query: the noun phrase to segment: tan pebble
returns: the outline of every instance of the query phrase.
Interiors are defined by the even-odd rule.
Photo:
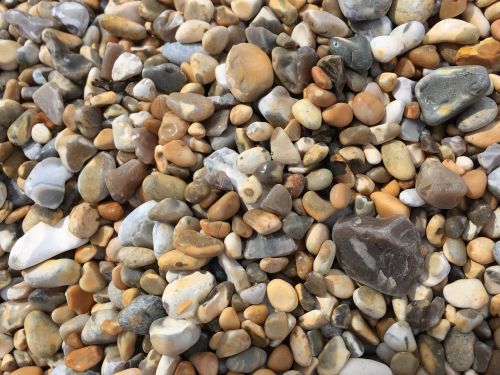
[[[180,167],[189,167],[193,166],[196,162],[196,156],[188,146],[181,140],[174,140],[167,143],[163,146],[163,153],[167,159]]]
[[[267,367],[277,372],[284,372],[288,370],[292,367],[293,363],[293,358],[292,353],[290,349],[287,345],[282,344],[275,347],[270,354],[267,363]]]
[[[355,116],[363,123],[367,125],[374,125],[381,121],[385,113],[385,109],[383,103],[374,95],[367,92],[363,92],[358,94],[353,98],[352,105],[352,109]]]
[[[421,111],[418,102],[414,101],[409,103],[405,105],[404,113],[404,117],[409,119],[413,119],[415,120],[420,118]]]
[[[491,25],[490,31],[492,36],[495,40],[500,41],[500,20],[496,19]]]
[[[439,11],[439,17],[442,19],[448,18],[452,18],[457,16],[464,12],[467,4],[467,0],[442,0],[441,5]]]
[[[470,259],[467,259],[466,263],[463,268],[464,273],[467,279],[481,279],[483,276],[485,271],[485,267],[479,263],[474,261]]]
[[[392,180],[386,184],[381,188],[381,192],[387,193],[395,197],[399,196],[400,190],[400,186],[397,180]]]
[[[320,222],[324,221],[330,217],[335,211],[335,210],[330,202],[325,200],[319,196],[315,191],[309,191],[305,193],[302,199],[302,204],[306,213],[315,219]]]
[[[374,202],[376,209],[378,213],[381,217],[388,217],[396,215],[402,215],[408,217],[410,216],[410,211],[408,207],[403,204],[400,200],[393,196],[387,193],[383,192],[375,192],[370,195],[370,199]]]
[[[466,196],[471,199],[477,199],[481,198],[484,194],[486,190],[487,182],[487,176],[484,170],[480,168],[466,172],[462,177],[467,187],[467,192]]]
[[[432,45],[422,45],[412,50],[408,53],[408,57],[416,67],[427,68],[431,69],[437,67],[440,62],[440,57],[437,51],[436,46]]]
[[[122,326],[115,320],[104,320],[100,327],[104,333],[109,334],[107,335],[115,336],[119,334],[124,331]]]
[[[351,298],[353,294],[355,288],[351,278],[341,271],[336,269],[333,269],[326,274],[325,279],[326,285],[329,293],[338,298],[344,299]]]
[[[335,210],[340,210],[346,208],[350,204],[352,197],[352,190],[347,185],[342,183],[338,183],[333,186],[330,192],[330,201]]]
[[[200,375],[217,375],[218,371],[219,363],[218,365],[219,360],[215,354],[211,352],[199,352],[192,354],[189,358],[190,362],[192,363]]]
[[[465,141],[477,147],[481,148],[485,148],[493,144],[500,142],[500,120],[497,120],[484,127],[475,131],[468,133],[464,136]]]
[[[330,78],[322,68],[318,66],[314,66],[311,70],[311,76],[313,80],[317,86],[323,89],[328,90],[332,89],[333,85],[331,80]]]
[[[203,231],[210,236],[221,239],[225,238],[229,234],[231,230],[231,226],[229,223],[222,221],[211,221],[204,219],[200,220],[200,225]]]
[[[146,29],[141,25],[126,18],[118,16],[108,14],[104,14],[102,18],[100,23],[102,27],[108,31],[113,35],[122,38],[129,39],[135,41],[144,39],[147,35]]]
[[[121,219],[123,217],[124,211],[123,207],[117,202],[101,202],[97,207],[99,213],[102,218],[108,220],[113,221],[117,221]]]
[[[252,305],[246,308],[243,313],[244,318],[249,320],[255,323],[260,325],[264,324],[265,321],[268,315],[268,309],[266,305],[262,304],[257,304],[259,305]]]
[[[274,214],[261,209],[252,209],[243,214],[243,221],[251,227],[258,233],[262,235],[265,235],[273,233],[279,230],[282,225],[281,221],[278,216]]]
[[[226,331],[230,330],[239,329],[240,327],[240,321],[238,317],[238,315],[236,311],[233,307],[226,307],[221,313],[219,317],[219,324],[222,329]]]
[[[228,192],[215,202],[208,210],[207,215],[209,220],[228,220],[238,212],[240,207],[240,202],[238,193],[234,192]]]
[[[295,290],[290,284],[283,280],[279,279],[271,280],[267,286],[267,295],[271,304],[276,310],[281,311],[288,312],[293,311],[297,307],[298,303],[298,299],[297,294]]]
[[[394,72],[400,77],[412,78],[415,74],[416,70],[414,64],[408,58],[402,57],[398,62],[398,63],[395,68]]]
[[[32,366],[26,366],[10,372],[10,375],[42,375],[43,373],[42,369],[40,367]]]
[[[230,117],[229,117],[232,124],[236,126],[242,125],[248,121],[249,121],[253,114],[253,110],[251,106],[243,104],[238,104],[231,109],[230,113]]]
[[[486,265],[494,261],[493,253],[494,241],[489,238],[485,237],[478,237],[470,241],[467,245],[467,253],[470,259],[482,265]]]
[[[335,104],[336,100],[335,94],[330,91],[324,89],[314,84],[309,84],[304,90],[304,97],[307,98],[315,105],[322,108],[329,107]]]
[[[289,262],[288,258],[284,257],[277,257],[273,258],[264,258],[259,262],[259,266],[261,270],[269,274],[274,273],[280,272],[287,266]]]
[[[322,117],[324,122],[335,127],[339,127],[340,128],[344,127],[348,125],[352,122],[353,118],[353,111],[351,107],[346,103],[337,103],[325,109],[322,113]]]

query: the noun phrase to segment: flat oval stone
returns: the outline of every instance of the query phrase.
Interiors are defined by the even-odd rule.
[[[431,126],[435,126],[440,124],[453,117],[480,98],[484,96],[490,87],[490,82],[487,71],[484,67],[473,65],[472,66],[454,67],[448,67],[437,69],[424,77],[415,85],[415,95],[419,103],[424,121]]]
[[[483,97],[474,103],[457,117],[457,125],[458,129],[464,132],[470,132],[481,128],[487,125],[494,120],[498,113],[498,108],[496,102],[492,99],[488,97]]]
[[[420,252],[420,236],[417,230],[409,220],[402,216],[395,216],[383,219],[367,217],[356,216],[349,218],[342,218],[334,225],[332,234],[337,250],[337,257],[342,268],[349,276],[385,294],[396,296],[404,296],[423,271],[423,258]]]
[[[181,232],[175,236],[173,245],[177,249],[193,257],[204,258],[216,256],[220,254],[224,250],[224,246],[223,242],[215,238],[208,236],[196,231],[188,229]]]
[[[109,192],[105,182],[105,177],[108,172],[116,167],[115,159],[109,154],[104,152],[100,152],[89,161],[81,171],[78,177],[78,190],[83,199],[87,202],[92,203],[96,203],[102,200],[108,196]]]
[[[432,159],[427,159],[421,166],[416,181],[416,189],[419,196],[427,203],[435,207],[443,209],[450,209],[456,206],[460,200],[467,192],[467,188],[462,178],[457,174],[445,167],[440,161]]]
[[[159,353],[168,356],[176,356],[184,352],[196,343],[200,337],[201,331],[200,327],[193,322],[182,319],[175,319],[170,317],[166,317],[157,320],[152,323],[149,332],[152,347]]]

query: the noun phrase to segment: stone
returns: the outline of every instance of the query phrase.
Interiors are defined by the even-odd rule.
[[[153,172],[142,181],[142,189],[148,198],[153,200],[160,201],[166,198],[174,198],[180,200],[184,200],[184,191],[187,184],[183,180],[178,177],[165,174],[158,172]]]
[[[387,63],[404,51],[404,45],[400,39],[396,37],[389,35],[382,35],[374,38],[370,41],[371,50],[373,55],[376,60],[382,63]]]
[[[257,235],[246,241],[245,245],[244,256],[247,259],[261,259],[267,257],[276,257],[288,255],[296,251],[297,246],[292,238],[282,233],[277,233],[265,236]]]
[[[24,323],[24,328],[26,336],[27,345],[32,353],[39,358],[48,358],[55,354],[59,349],[61,347],[62,339],[59,334],[58,326],[52,321],[48,315],[40,311],[31,311],[26,317]]]
[[[313,104],[311,102],[309,99],[302,99],[293,104],[292,109],[292,113],[295,119],[305,127],[312,130],[317,130],[321,126],[322,118],[321,114],[321,110]]]
[[[348,35],[349,29],[346,23],[339,18],[332,14],[326,11],[321,10],[309,10],[303,13],[303,19],[309,26],[314,33],[321,36],[326,37],[344,37]]]
[[[191,122],[203,121],[210,117],[214,111],[214,106],[209,99],[201,95],[193,93],[180,93],[174,92],[169,95],[167,99],[167,104],[172,111],[184,120]]]
[[[100,217],[96,208],[93,208],[90,204],[86,203],[82,203],[72,208],[69,217],[68,230],[75,236],[79,238],[85,239],[89,238],[96,233],[99,227],[99,221]]]
[[[147,33],[145,28],[140,24],[128,19],[124,17],[119,16],[110,14],[104,14],[100,21],[101,27],[108,31],[113,35],[122,38],[128,39],[134,41],[142,40],[146,37]]]
[[[297,294],[295,290],[290,284],[283,280],[279,279],[274,279],[268,283],[267,288],[267,295],[269,300],[271,304],[275,309],[279,311],[290,312],[296,308],[298,304],[298,299]]]
[[[148,201],[139,206],[128,214],[121,224],[118,233],[118,237],[119,241],[122,246],[141,246],[152,247],[153,241],[152,234],[154,222],[148,218],[148,212],[156,205],[156,201]]]
[[[364,36],[355,36],[351,38],[332,37],[329,41],[329,49],[332,54],[341,56],[343,62],[350,68],[357,71],[367,71],[371,66],[373,61],[372,56],[369,52],[370,48],[369,42]]]
[[[177,249],[191,256],[202,258],[217,256],[224,250],[224,245],[222,241],[208,236],[193,230],[187,230],[180,232],[174,239],[173,246]]]
[[[101,347],[94,345],[88,346],[74,350],[67,355],[64,360],[65,366],[73,370],[81,372],[88,370],[101,362],[103,358],[103,350]]]
[[[258,109],[267,121],[275,127],[281,127],[287,125],[289,121],[293,118],[292,111],[292,106],[298,100],[291,97],[287,89],[282,86],[276,86],[266,95],[261,98],[258,103]]]
[[[500,121],[496,120],[485,126],[484,127],[469,133],[464,137],[465,141],[477,147],[481,148],[485,148],[496,143],[500,142]]]
[[[492,122],[498,114],[498,108],[494,100],[493,100],[488,97],[483,97],[475,102],[457,117],[457,125],[458,129],[464,132],[470,132],[481,128]]]
[[[150,325],[155,321],[167,315],[163,307],[161,298],[157,296],[147,295],[141,295],[136,298],[119,313],[117,319],[119,324],[127,331],[142,335],[147,335],[150,329]]]
[[[235,372],[250,373],[258,368],[263,366],[266,362],[267,356],[266,352],[262,349],[257,347],[251,347],[246,350],[238,354],[227,359],[226,363],[227,369]]]
[[[165,63],[160,65],[148,66],[144,67],[142,71],[142,76],[145,78],[151,79],[154,83],[155,86],[158,91],[168,94],[175,92],[179,92],[184,84],[186,83],[186,76],[178,66],[174,64],[170,63]]]
[[[80,172],[78,178],[78,190],[83,199],[87,202],[92,203],[96,203],[101,201],[109,195],[108,189],[105,183],[105,177],[108,171],[115,169],[116,165],[115,160],[111,155],[105,152],[100,152],[90,160]]]
[[[228,54],[226,61],[226,73],[229,86],[232,94],[241,102],[249,102],[257,99],[272,86],[273,80],[273,74],[271,62],[268,56],[257,45],[246,43],[241,43],[232,47]]]
[[[356,306],[367,316],[374,319],[380,319],[385,315],[386,311],[386,306],[385,301],[383,295],[379,293],[371,288],[365,286],[361,286],[361,287],[355,290],[353,296],[353,300]]]
[[[344,16],[350,20],[355,21],[361,21],[377,19],[383,17],[388,12],[391,5],[392,1],[382,0],[370,0],[369,2],[365,2],[357,0],[339,0],[339,5],[342,12]]]
[[[415,228],[407,218],[400,216],[396,216],[383,219],[357,216],[353,217],[340,219],[334,226],[332,234],[337,249],[337,257],[341,266],[349,276],[385,294],[396,296],[404,296],[423,270],[423,260],[419,248],[419,236]]]
[[[299,152],[294,146],[286,132],[282,128],[276,127],[273,132],[270,140],[271,154],[272,159],[283,164],[290,165],[298,164],[301,160]]]
[[[222,358],[230,357],[240,353],[244,351],[250,347],[251,343],[250,337],[246,331],[242,329],[234,329],[236,330],[225,331],[222,335],[217,346],[216,353],[217,357]]]
[[[43,207],[55,209],[62,203],[65,193],[65,182],[72,177],[72,173],[65,167],[59,158],[49,157],[37,164],[32,170],[27,178],[24,190],[27,196]]]
[[[448,335],[444,343],[444,348],[447,361],[454,370],[459,371],[465,371],[471,367],[474,361],[474,345],[476,338],[472,332],[466,333],[460,333],[457,329],[453,328]]]
[[[461,279],[448,284],[443,288],[443,295],[447,302],[458,308],[468,308],[479,309],[485,305],[488,301],[488,295],[482,283],[477,279]]]
[[[179,319],[189,318],[194,316],[198,307],[206,298],[215,284],[215,278],[210,272],[198,272],[198,271],[180,278],[168,284],[164,291],[162,298],[163,303],[169,317]]]
[[[305,86],[299,81],[298,74],[298,55],[297,51],[292,51],[281,47],[277,47],[272,50],[272,65],[274,72],[281,83],[287,90],[294,94],[300,94]]]
[[[70,259],[56,259],[54,260],[48,260],[29,269],[24,276],[26,283],[34,288],[52,288],[74,284],[80,279],[80,265],[76,262]]]
[[[10,252],[9,261],[9,266],[14,269],[21,270],[33,266],[64,252],[78,247],[87,242],[87,239],[81,239],[73,235],[68,229],[69,223],[69,216],[52,225],[41,222],[37,224],[17,240]]]
[[[480,98],[485,95],[490,85],[486,69],[479,66],[467,66],[465,67],[449,67],[437,69],[420,80],[415,87],[415,95],[420,105],[423,118],[428,125],[433,126],[440,124],[453,117]],[[449,95],[453,91],[461,95]]]
[[[55,82],[48,82],[43,85],[37,90],[33,94],[33,100],[39,107],[48,117],[53,123],[57,125],[61,125],[62,123],[64,107],[63,99],[61,93],[61,92]]]
[[[380,362],[374,360],[362,358],[350,358],[342,369],[339,373],[339,375],[346,375],[367,374],[388,375],[392,374],[391,369],[386,365]]]
[[[384,335],[384,342],[389,345],[391,349],[397,352],[412,352],[416,350],[417,346],[410,325],[405,321],[398,321],[390,326],[387,330]]]
[[[16,51],[22,46],[15,41],[9,40],[0,40],[0,47],[4,53],[0,59],[0,68],[5,71],[15,70],[18,66],[18,62],[16,59]]]
[[[166,356],[176,356],[184,352],[197,342],[201,333],[200,327],[191,321],[182,319],[176,319],[169,317],[165,317],[156,320],[150,325],[149,333],[152,347],[159,353]]]
[[[491,37],[483,40],[476,45],[463,47],[458,50],[456,56],[456,65],[480,65],[485,67],[490,71],[498,71],[500,68],[500,63],[498,63],[500,56],[500,42]]]
[[[463,196],[467,193],[467,188],[461,177],[447,168],[440,162],[436,160],[428,159],[421,165],[416,181],[416,189],[420,197],[427,203],[435,207],[445,209],[449,209],[455,207]]]
[[[344,341],[341,336],[333,336],[325,345],[318,357],[318,365],[317,370],[319,375],[323,375],[336,374],[340,373],[342,369],[346,364],[350,356],[350,352],[346,348]]]
[[[147,174],[147,167],[136,159],[131,159],[117,168],[110,169],[106,174],[104,178],[105,185],[108,190],[111,197],[116,201],[123,203],[130,198],[141,184],[145,178],[144,178]]]
[[[52,16],[62,23],[65,27],[70,33],[75,34],[79,36],[83,36],[87,28],[90,18],[89,13],[86,7],[79,3],[75,2],[68,2],[59,4],[52,8]]]

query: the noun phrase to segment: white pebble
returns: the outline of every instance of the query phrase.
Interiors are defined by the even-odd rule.
[[[269,152],[265,149],[261,147],[253,147],[241,153],[238,158],[236,164],[237,167],[241,172],[249,175],[253,173],[258,166],[263,163],[271,160],[271,156]]]
[[[149,78],[144,78],[136,84],[133,88],[132,93],[136,99],[150,102],[154,100],[157,95],[157,91],[154,82]]]
[[[401,53],[404,53],[420,45],[424,38],[425,34],[425,28],[423,24],[417,21],[412,21],[400,25],[393,30],[390,34],[390,36],[399,39],[402,43],[404,47]]]
[[[42,123],[36,123],[32,128],[31,135],[33,140],[38,143],[45,144],[51,140],[52,136],[50,130]]]
[[[424,262],[424,272],[420,275],[419,280],[422,284],[429,287],[433,287],[437,285],[447,277],[451,269],[451,267],[448,261],[442,252],[435,252],[426,255]]]
[[[217,84],[223,88],[227,90],[229,90],[229,85],[227,79],[226,73],[227,71],[226,64],[219,64],[215,69],[215,76]]]
[[[462,168],[466,171],[472,170],[474,168],[474,164],[472,160],[469,157],[465,156],[460,156],[456,158],[456,164]]]
[[[143,65],[139,57],[133,54],[128,52],[124,52],[118,57],[113,66],[112,71],[112,79],[115,81],[119,81],[127,79],[132,77],[141,73]]]
[[[405,105],[411,102],[413,98],[413,89],[416,83],[416,82],[404,77],[398,77],[398,82],[392,92],[395,99],[401,101]]]
[[[153,117],[150,112],[144,111],[134,113],[130,114],[129,118],[132,123],[134,127],[143,127],[145,121]]]
[[[425,203],[425,202],[420,196],[415,188],[412,188],[408,189],[402,190],[399,196],[400,201],[406,205],[412,207],[420,207],[426,204]]]
[[[477,27],[479,30],[481,38],[487,38],[490,34],[490,24],[484,15],[480,8],[471,3],[468,3],[465,10],[461,15],[464,20]]]
[[[402,101],[398,100],[394,100],[387,104],[385,108],[385,115],[382,121],[382,123],[395,123],[400,124],[403,117],[405,106],[405,105]]]
[[[403,43],[399,39],[395,37],[389,36],[379,36],[373,39],[372,39],[370,43],[373,55],[376,60],[380,62],[385,63],[397,56],[403,51],[404,47]]]
[[[375,146],[371,144],[366,144],[368,145],[363,146],[363,149],[366,160],[369,164],[375,165],[380,163],[382,159],[381,153]]]
[[[410,326],[406,321],[398,321],[390,326],[384,335],[384,341],[389,347],[395,351],[400,352],[406,351],[411,352],[415,351],[417,348],[416,342]]]

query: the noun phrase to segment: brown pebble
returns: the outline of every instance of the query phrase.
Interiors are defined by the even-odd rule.
[[[68,307],[74,311],[78,314],[83,314],[89,312],[91,308],[94,303],[93,294],[85,291],[81,289],[79,285],[72,285],[67,288],[66,292],[66,296]]]
[[[282,344],[275,347],[269,356],[267,363],[267,366],[272,370],[279,372],[284,372],[288,370],[292,367],[293,363],[293,357],[292,353],[290,349],[287,345]]]
[[[175,370],[174,375],[196,375],[196,372],[192,364],[188,361],[181,361],[177,366]]]
[[[500,19],[496,19],[491,25],[491,27],[490,31],[492,36],[495,40],[500,41]]]
[[[10,375],[42,375],[43,373],[42,369],[40,367],[32,366],[27,366],[18,369],[14,371],[10,372]]]
[[[67,367],[73,369],[73,370],[82,372],[88,370],[96,365],[102,361],[103,355],[103,350],[100,346],[92,345],[72,351],[65,356],[64,363]]]
[[[462,177],[466,186],[467,186],[467,191],[466,196],[471,199],[477,199],[481,198],[484,194],[486,190],[487,184],[487,176],[484,170],[480,168],[472,170],[465,173]]]
[[[219,360],[215,354],[211,352],[198,352],[191,355],[189,359],[194,366],[197,372],[201,375],[217,375],[218,371],[219,363],[218,365]]]
[[[114,222],[119,220],[123,217],[124,211],[123,207],[117,202],[103,202],[98,205],[97,208],[100,215],[103,219],[109,220]]]
[[[339,210],[346,208],[349,204],[352,198],[352,190],[347,185],[342,183],[338,183],[333,186],[330,192],[330,202],[334,208],[334,209]]]
[[[370,93],[366,92],[361,92],[354,97],[352,103],[352,109],[354,114],[358,120],[367,125],[374,125],[381,121],[385,113],[385,109],[383,103],[374,95]]]
[[[432,45],[422,45],[412,50],[408,53],[408,57],[416,67],[427,68],[431,69],[437,67],[440,62],[440,57],[437,51],[436,46]]]
[[[225,194],[212,205],[209,209],[207,213],[209,220],[220,220],[222,221],[227,220],[234,216],[240,209],[240,199],[238,193],[232,191]]]
[[[340,128],[344,127],[348,125],[352,122],[353,118],[353,111],[350,105],[346,103],[337,103],[325,109],[322,113],[323,121],[328,124],[335,127],[340,127]]]

